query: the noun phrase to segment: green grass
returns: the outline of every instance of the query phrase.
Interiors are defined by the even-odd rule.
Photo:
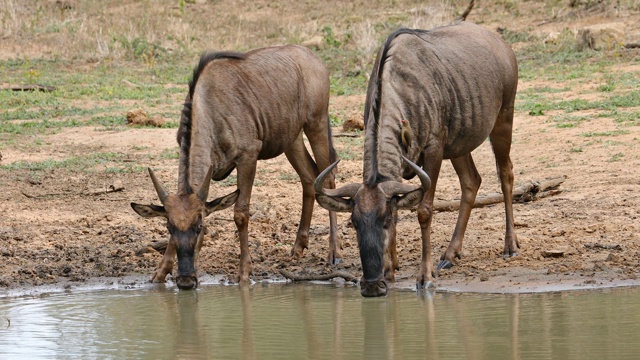
[[[590,116],[577,116],[566,114],[551,117],[551,121],[555,122],[557,128],[572,128],[577,127],[580,123],[591,120],[593,118]]]
[[[163,128],[177,128],[188,81],[200,52],[206,49],[242,51],[266,45],[301,42],[315,35],[323,37],[322,47],[314,50],[329,70],[331,96],[364,94],[377,49],[389,33],[401,26],[410,26],[416,4],[402,1],[393,4],[398,10],[390,13],[373,9],[382,5],[374,2],[351,12],[358,4],[337,3],[331,8],[315,9],[304,18],[315,20],[304,26],[294,23],[286,26],[271,18],[244,22],[238,27],[240,16],[253,6],[239,3],[214,24],[191,6],[157,12],[162,6],[150,6],[144,2],[138,4],[145,16],[124,26],[118,17],[112,18],[102,7],[89,2],[76,3],[77,11],[94,16],[95,22],[107,21],[103,24],[86,23],[84,29],[79,28],[79,22],[58,13],[46,15],[55,7],[41,7],[37,14],[25,13],[27,18],[15,20],[11,41],[19,33],[37,45],[43,34],[59,36],[58,43],[66,36],[80,39],[71,44],[78,47],[68,55],[43,55],[43,59],[26,57],[0,60],[2,83],[52,85],[58,89],[50,93],[0,91],[0,137],[3,147],[15,144],[15,135],[35,136],[28,146],[39,146],[47,141],[45,136],[69,127],[92,126],[97,130],[118,131],[127,129],[125,115],[128,110],[142,107],[150,116],[159,115],[168,120]],[[617,136],[626,133],[623,127],[640,126],[640,71],[614,72],[614,65],[637,62],[637,52],[620,50],[606,51],[578,50],[573,32],[562,31],[556,42],[544,44],[529,28],[516,30],[503,28],[501,36],[516,48],[520,81],[545,84],[517,93],[516,110],[548,122],[550,128],[576,128],[588,122],[613,120],[619,129],[607,132],[582,132],[583,137]],[[341,157],[347,159],[359,158],[362,152],[362,137],[335,139]],[[519,0],[499,0],[493,8],[517,17],[522,16],[518,8],[524,3]],[[569,5],[558,0],[544,0],[536,9],[555,16]],[[171,33],[174,27],[164,26],[175,19],[192,21],[208,26],[193,26],[184,33]],[[330,108],[330,119],[333,126],[342,124],[345,118],[340,109]],[[109,46],[110,54],[96,56],[96,40]],[[177,159],[177,148],[166,149],[159,155],[161,159]],[[279,7],[298,8],[302,3],[269,2],[273,10]],[[108,171],[138,171],[114,161]],[[619,0],[620,8],[640,9],[634,0]],[[50,166],[76,166],[72,158]],[[25,164],[21,166],[45,167],[47,163]],[[109,29],[108,35],[91,31],[98,30]],[[471,13],[488,21],[476,9]],[[578,98],[568,99],[566,93],[577,94]],[[231,177],[226,182],[235,184],[235,178]],[[596,85],[585,90],[584,84]],[[212,39],[210,33],[221,34]],[[580,114],[587,109],[591,115]]]
[[[98,166],[100,171],[126,173],[143,171],[144,168],[133,163],[124,161],[127,157],[123,154],[108,152],[106,153],[94,153],[83,156],[75,156],[60,160],[47,160],[32,162],[24,161],[20,161],[4,165],[0,165],[0,169],[7,170],[20,170],[39,171],[55,169],[63,169],[73,172],[94,172]]]
[[[580,134],[580,136],[585,137],[603,137],[616,136],[623,135],[631,133],[627,130],[618,129],[618,130],[605,131],[599,132],[585,132]]]
[[[159,157],[166,160],[169,159],[178,159],[179,157],[179,147],[175,147],[173,148],[167,148],[162,151]]]

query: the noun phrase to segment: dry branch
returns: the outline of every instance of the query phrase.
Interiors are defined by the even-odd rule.
[[[124,190],[124,187],[121,182],[120,182],[109,185],[106,189],[98,189],[85,193],[85,195],[100,195],[109,193],[118,192]]]
[[[168,244],[168,240],[163,240],[159,241],[155,241],[148,244],[147,245],[140,248],[136,251],[136,256],[141,256],[146,253],[156,251],[162,253],[165,251]]]
[[[513,194],[513,202],[525,202],[534,201],[541,198],[558,194],[562,191],[556,188],[564,181],[564,177],[562,177],[539,182],[530,182],[522,185],[514,189]],[[503,202],[503,196],[500,192],[483,196],[478,196],[473,206],[475,208],[482,207]],[[460,200],[445,201],[441,200],[434,200],[434,209],[438,211],[454,211],[458,210],[460,204]]]
[[[280,274],[286,278],[293,281],[323,281],[328,280],[339,277],[344,279],[346,281],[356,282],[359,280],[355,276],[349,273],[342,271],[335,271],[329,274],[295,274],[286,270],[280,270]]]
[[[597,248],[608,250],[622,250],[622,246],[619,244],[610,244],[592,243],[588,243],[583,245],[587,248],[588,248],[592,249]]]
[[[3,86],[0,88],[1,90],[24,91],[34,91],[51,92],[56,90],[56,87],[52,86],[43,85],[37,84],[25,84],[23,85],[13,85]]]

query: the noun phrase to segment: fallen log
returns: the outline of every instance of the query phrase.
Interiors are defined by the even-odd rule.
[[[295,274],[286,270],[280,270],[280,274],[284,277],[290,280],[295,281],[324,281],[339,277],[344,279],[345,281],[356,282],[358,281],[358,278],[351,274],[343,271],[335,271],[329,274]]]
[[[534,201],[540,198],[556,195],[562,192],[557,187],[564,182],[565,177],[560,177],[540,182],[529,182],[518,187],[513,190],[513,202],[527,202]],[[474,208],[482,207],[503,202],[503,195],[500,193],[491,194],[477,197],[473,207]],[[459,210],[460,200],[445,201],[443,200],[434,200],[434,209],[437,211],[454,211]]]

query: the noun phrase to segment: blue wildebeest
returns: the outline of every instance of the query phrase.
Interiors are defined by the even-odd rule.
[[[418,204],[418,220],[421,228],[422,246],[421,266],[417,278],[417,288],[430,287],[435,274],[431,254],[430,237],[435,188],[443,158],[450,160],[459,178],[462,193],[458,219],[449,245],[436,269],[451,267],[460,256],[463,237],[481,180],[470,153],[489,136],[494,152],[506,210],[506,229],[504,256],[514,256],[519,245],[516,238],[512,205],[513,172],[510,157],[514,105],[517,83],[517,65],[514,53],[506,43],[492,32],[468,22],[425,30],[401,29],[390,35],[380,50],[369,82],[365,106],[364,180],[362,184],[349,184],[336,189],[323,189],[322,184],[331,167],[322,172],[316,180],[316,200],[328,210],[352,212],[352,219],[357,235],[363,272],[360,292],[365,296],[379,296],[387,293],[386,279],[393,280],[398,263],[395,245],[396,235],[397,210]],[[409,179],[417,174],[422,185],[416,186],[401,183],[402,178]]]
[[[171,272],[176,254],[178,259],[178,271],[176,282],[179,288],[188,289],[197,287],[195,262],[205,232],[203,219],[209,214],[234,204],[234,220],[238,230],[240,243],[240,262],[237,281],[248,281],[251,270],[251,262],[248,240],[249,203],[258,160],[272,158],[284,153],[301,179],[303,194],[302,214],[292,254],[299,257],[308,245],[308,234],[314,203],[314,180],[320,171],[328,167],[336,158],[332,142],[328,113],[329,91],[328,71],[317,57],[307,48],[292,45],[253,50],[246,53],[219,52],[203,54],[191,78],[178,132],[178,142],[180,146],[178,183],[178,194],[168,194],[149,168],[150,175],[163,206],[131,204],[134,210],[143,217],[166,217],[170,239],[163,258],[153,276],[152,281],[163,282],[167,274]],[[207,203],[210,180],[223,180],[237,168],[237,191]],[[337,235],[335,213],[330,211],[330,240],[329,261],[336,264],[340,259],[340,244]],[[315,158],[315,162],[303,144],[303,131],[307,137]],[[336,186],[332,174],[327,185],[332,188]]]

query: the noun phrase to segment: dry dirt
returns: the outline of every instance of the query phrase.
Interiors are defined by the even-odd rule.
[[[628,127],[629,133],[600,141],[578,135],[585,132],[612,130],[616,125],[609,120],[588,121],[573,129],[557,129],[546,117],[517,112],[512,151],[516,185],[564,176],[560,194],[531,202],[514,204],[517,236],[521,245],[520,256],[505,261],[501,258],[504,233],[504,212],[502,204],[475,209],[472,213],[464,243],[462,258],[454,268],[442,271],[436,281],[437,289],[463,291],[530,291],[638,284],[640,257],[640,145],[640,127]],[[125,173],[85,172],[77,173],[56,169],[34,175],[26,170],[2,170],[3,183],[0,193],[0,289],[17,289],[38,286],[81,286],[88,283],[105,284],[122,279],[139,286],[150,278],[162,254],[146,248],[150,243],[168,239],[165,224],[161,219],[143,219],[132,211],[129,202],[157,203],[156,193],[146,172]],[[254,280],[281,279],[279,269],[319,274],[340,270],[360,276],[361,272],[355,235],[347,214],[339,214],[338,219],[343,242],[343,263],[335,267],[327,264],[328,242],[328,213],[316,204],[309,246],[302,259],[291,259],[290,252],[295,237],[301,206],[301,187],[285,156],[259,163],[253,195],[249,231]],[[175,148],[175,129],[129,129],[115,132],[99,131],[91,127],[65,128],[38,147],[5,147],[2,151],[2,164],[22,160],[63,159],[79,153],[110,152],[126,154],[131,161],[145,167],[150,166],[169,189],[176,189],[177,160],[158,157],[164,150]],[[225,280],[233,278],[238,268],[239,246],[230,208],[208,217],[209,233],[199,259],[200,277]],[[398,225],[398,249],[400,264],[397,286],[412,286],[418,269],[421,249],[419,227],[415,211],[402,211]],[[500,192],[491,147],[487,142],[473,152],[477,167],[483,178],[480,195]],[[433,222],[433,251],[436,263],[448,244],[457,216],[456,212],[437,212]],[[449,162],[445,162],[437,186],[437,199],[450,200],[460,196],[457,178]],[[362,157],[344,158],[339,167],[339,184],[361,181]],[[333,98],[332,105],[347,114],[360,111],[365,95]],[[358,155],[362,147],[362,138],[336,137],[338,152]],[[209,196],[222,196],[236,189],[226,183],[213,183]],[[533,82],[520,82],[520,90],[543,85]],[[559,257],[544,257],[546,251],[562,253]],[[121,191],[100,193],[121,186]],[[619,153],[625,154],[617,161],[611,161]],[[333,128],[334,135],[341,133],[341,128]]]

